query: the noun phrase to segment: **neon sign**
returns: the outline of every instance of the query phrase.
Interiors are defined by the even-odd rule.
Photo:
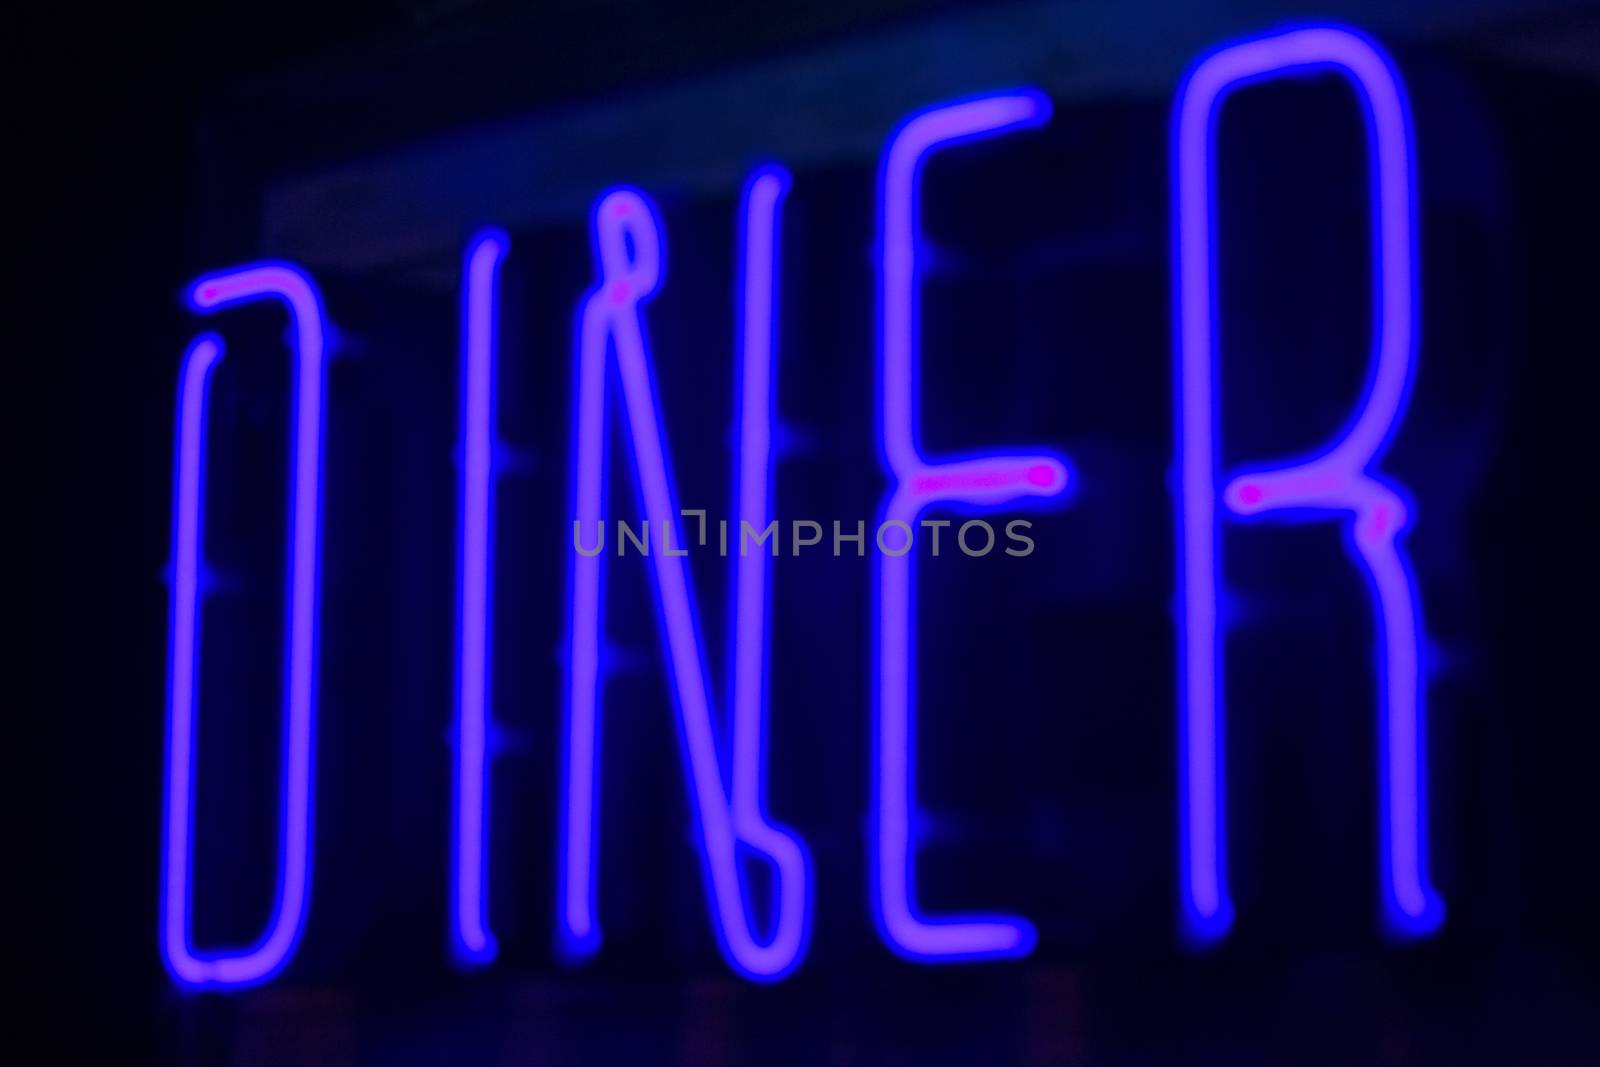
[[[1418,937],[1438,928],[1444,909],[1428,878],[1425,725],[1417,591],[1399,540],[1414,508],[1376,469],[1402,417],[1416,358],[1415,190],[1409,117],[1399,76],[1375,43],[1348,29],[1317,25],[1228,45],[1202,58],[1182,83],[1174,110],[1173,165],[1179,644],[1179,903],[1185,934],[1202,945],[1225,937],[1234,918],[1227,876],[1219,509],[1239,520],[1345,518],[1348,549],[1368,580],[1378,632],[1379,868],[1383,916],[1393,931]],[[615,368],[695,835],[713,933],[729,966],[752,981],[782,980],[805,960],[818,870],[800,836],[766,808],[771,557],[765,532],[731,564],[729,716],[717,716],[687,563],[667,444],[666,417],[657,398],[646,308],[665,282],[667,232],[645,192],[617,186],[598,197],[589,224],[596,281],[576,310],[571,485],[574,548],[569,558],[557,841],[555,941],[572,960],[601,950],[597,835],[602,809],[600,746],[606,673],[603,594],[608,370]],[[1332,71],[1352,85],[1367,121],[1371,176],[1374,337],[1370,385],[1347,429],[1304,461],[1220,470],[1213,125],[1232,91],[1263,80]],[[887,138],[877,177],[877,446],[885,477],[874,560],[868,911],[889,950],[918,963],[1026,957],[1038,938],[1027,919],[1003,914],[927,915],[918,904],[915,652],[917,615],[915,532],[951,524],[925,514],[952,506],[976,512],[1064,500],[1075,475],[1065,457],[1043,448],[928,458],[919,442],[919,292],[925,260],[919,217],[923,164],[936,151],[1045,124],[1051,109],[1043,94],[1023,90],[943,103],[912,115]],[[205,950],[193,945],[194,793],[204,566],[205,427],[211,374],[224,349],[215,334],[195,339],[180,368],[173,521],[160,945],[169,972],[185,988],[227,990],[268,981],[290,961],[307,918],[311,880],[326,321],[310,277],[286,264],[265,263],[200,278],[190,292],[196,312],[273,297],[291,311],[294,375],[276,899],[260,940],[245,949]],[[488,836],[492,723],[499,273],[511,243],[503,232],[485,229],[468,242],[462,265],[449,930],[457,963],[481,967],[496,959]],[[739,198],[736,258],[733,518],[744,533],[774,528],[776,357],[786,171],[770,165],[751,173]],[[795,523],[793,551],[822,539],[818,523]],[[748,881],[740,857],[759,857],[771,878]],[[588,529],[603,538],[592,551],[579,535]]]
[[[486,865],[489,707],[491,687],[490,647],[494,492],[493,447],[494,387],[496,366],[499,265],[509,249],[509,238],[497,231],[485,231],[470,242],[464,265],[460,479],[459,503],[456,678],[456,757],[451,891],[455,948],[463,962],[488,962],[497,951],[487,923]]]
[[[190,288],[190,305],[202,314],[253,300],[278,299],[291,311],[294,372],[285,663],[283,689],[284,740],[279,795],[277,886],[275,903],[264,934],[256,944],[243,950],[206,952],[191,943],[195,753],[200,657],[200,619],[204,585],[203,548],[205,427],[211,371],[223,355],[221,339],[203,334],[188,349],[181,368],[175,481],[167,690],[167,736],[161,908],[161,945],[166,966],[178,983],[198,988],[241,986],[267,981],[287,964],[303,929],[311,884],[317,636],[325,376],[324,315],[320,296],[308,276],[288,264],[266,263],[201,278]]]
[[[1348,545],[1368,578],[1381,635],[1378,704],[1381,897],[1386,918],[1397,931],[1425,935],[1442,921],[1442,906],[1426,875],[1426,768],[1423,747],[1423,690],[1418,661],[1420,618],[1412,576],[1397,542],[1409,515],[1403,491],[1371,473],[1401,417],[1415,359],[1417,337],[1414,192],[1410,121],[1399,76],[1373,42],[1344,28],[1309,27],[1224,47],[1201,60],[1183,82],[1175,111],[1175,223],[1180,577],[1180,882],[1184,919],[1191,937],[1208,942],[1225,934],[1234,918],[1227,889],[1223,757],[1223,689],[1218,616],[1217,443],[1220,404],[1214,389],[1218,351],[1215,311],[1213,128],[1221,103],[1237,87],[1275,77],[1332,70],[1349,81],[1366,113],[1370,161],[1375,324],[1374,363],[1365,397],[1347,428],[1333,444],[1299,463],[1246,470],[1229,480],[1220,499],[1234,516],[1296,519],[1348,515]]]
[[[880,450],[891,485],[882,504],[885,523],[901,523],[909,540],[911,527],[926,510],[949,501],[996,508],[1025,497],[1059,495],[1067,488],[1067,465],[1055,455],[1003,453],[931,464],[918,449],[915,388],[919,342],[917,318],[917,224],[920,178],[925,158],[941,147],[1047,121],[1049,104],[1039,93],[988,96],[933,108],[910,118],[892,137],[880,168]],[[920,915],[916,903],[913,854],[916,842],[913,679],[914,555],[881,553],[877,559],[873,819],[871,872],[873,913],[884,941],[900,955],[926,961],[1026,956],[1036,940],[1032,926],[1022,919],[987,915],[933,920]]]
[[[644,195],[623,187],[603,195],[594,211],[593,238],[599,280],[580,308],[575,433],[574,513],[578,528],[599,526],[603,501],[606,353],[616,351],[641,505],[662,543],[652,559],[661,628],[668,651],[673,692],[714,928],[729,963],[752,979],[779,979],[797,964],[804,945],[809,917],[808,861],[797,837],[770,822],[763,811],[767,561],[759,554],[741,556],[735,577],[733,762],[728,774],[719,759],[700,633],[681,549],[671,551],[677,510],[667,464],[667,449],[653,390],[647,335],[641,305],[657,291],[664,269],[660,222]],[[572,564],[563,810],[558,882],[558,937],[571,955],[589,955],[599,946],[594,838],[598,811],[598,736],[601,688],[601,557],[574,550]],[[742,197],[739,441],[735,470],[736,506],[741,518],[762,527],[770,502],[773,341],[779,209],[788,178],[778,169],[764,169],[752,176]],[[775,926],[765,939],[752,929],[736,858],[740,843],[765,857],[774,867]]]

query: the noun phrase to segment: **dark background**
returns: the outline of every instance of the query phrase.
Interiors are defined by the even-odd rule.
[[[23,220],[24,277],[13,456],[24,483],[23,737],[13,810],[23,838],[14,968],[41,1002],[22,1013],[67,1060],[252,1063],[708,1060],[1203,1062],[1578,1062],[1594,1041],[1596,927],[1586,848],[1594,835],[1588,412],[1593,397],[1597,76],[1595,15],[1578,10],[1385,34],[1412,91],[1422,182],[1423,345],[1411,411],[1383,465],[1421,504],[1409,541],[1431,641],[1434,875],[1451,911],[1439,937],[1412,947],[1383,940],[1374,906],[1369,609],[1332,525],[1229,527],[1227,577],[1242,623],[1231,637],[1230,788],[1237,931],[1216,953],[1188,955],[1175,934],[1167,144],[1169,90],[1060,102],[1050,127],[954,153],[930,167],[925,217],[938,257],[925,291],[924,444],[932,454],[992,442],[1051,445],[1073,458],[1082,485],[1071,507],[1035,517],[1039,554],[922,567],[922,793],[934,830],[920,864],[926,909],[1014,909],[1039,923],[1041,949],[1024,964],[919,969],[894,959],[871,932],[863,879],[870,582],[865,561],[801,558],[775,568],[771,811],[807,837],[819,879],[810,957],[795,978],[768,990],[740,983],[718,958],[707,922],[642,567],[611,566],[610,633],[630,666],[607,686],[601,956],[574,973],[553,962],[550,932],[571,311],[593,277],[581,216],[515,227],[505,278],[500,434],[514,463],[500,491],[492,908],[503,957],[481,974],[450,970],[445,935],[457,244],[404,262],[315,270],[341,338],[330,380],[316,878],[306,940],[278,983],[232,999],[179,994],[160,969],[155,934],[173,399],[178,353],[195,328],[175,295],[198,271],[279,253],[261,241],[262,194],[275,180],[416,143],[448,160],[451,130],[592,102],[964,12],[973,5],[884,2],[838,11],[785,3],[712,12],[633,4],[384,4],[232,14],[199,7],[133,16],[20,17]],[[1357,115],[1338,87],[1310,81],[1238,97],[1223,134],[1225,234],[1225,463],[1303,451],[1335,431],[1358,393],[1366,355],[1365,210]],[[216,388],[208,549],[238,593],[207,607],[208,699],[212,759],[231,771],[202,783],[199,937],[206,944],[248,938],[263,912],[274,756],[279,592],[284,369],[272,316],[235,314]],[[872,457],[871,159],[797,170],[787,213],[778,405],[792,445],[778,466],[779,515],[870,519],[883,483]],[[647,311],[681,502],[717,510],[728,497],[734,190],[652,187],[667,232],[668,285]],[[712,679],[723,679],[725,574],[706,559],[694,567]],[[1027,665],[996,691],[973,665],[1013,657]],[[1251,9],[1227,24],[1240,33],[1276,22]]]

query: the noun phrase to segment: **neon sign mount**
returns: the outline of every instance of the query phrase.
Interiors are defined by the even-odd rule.
[[[1236,919],[1227,879],[1224,677],[1219,619],[1222,515],[1237,521],[1342,519],[1349,551],[1369,587],[1378,636],[1379,902],[1387,928],[1403,936],[1427,936],[1441,925],[1444,907],[1429,878],[1425,708],[1418,592],[1401,541],[1415,509],[1407,493],[1376,470],[1401,421],[1415,368],[1418,331],[1415,184],[1410,116],[1398,72],[1374,41],[1344,27],[1307,25],[1230,44],[1201,57],[1179,87],[1172,128],[1179,640],[1179,910],[1183,932],[1198,946],[1223,940]],[[1216,115],[1233,91],[1276,78],[1323,73],[1345,78],[1366,118],[1371,173],[1374,333],[1369,387],[1345,431],[1306,459],[1220,471],[1214,167]],[[868,911],[888,949],[920,964],[1016,958],[1031,953],[1038,936],[1026,918],[1001,914],[929,916],[916,903],[916,555],[884,546],[886,531],[901,530],[905,548],[924,513],[951,505],[978,511],[1065,500],[1075,477],[1067,459],[1046,448],[929,459],[918,446],[922,165],[933,152],[1042,125],[1051,113],[1043,94],[1022,90],[952,101],[913,114],[888,137],[878,173],[878,454],[886,479],[874,562]],[[190,306],[200,314],[269,298],[289,309],[294,370],[276,894],[260,940],[241,949],[201,949],[192,942],[195,800],[204,581],[205,448],[212,371],[224,355],[221,337],[204,333],[188,347],[180,368],[173,505],[160,945],[173,981],[190,990],[230,990],[267,982],[289,964],[307,920],[312,880],[326,316],[313,279],[291,264],[268,262],[201,277],[190,289]],[[712,929],[728,965],[751,981],[780,981],[802,964],[809,942],[817,870],[801,836],[767,811],[771,554],[741,551],[731,562],[729,717],[714,715],[703,637],[682,552],[647,553]],[[493,714],[495,424],[500,270],[511,241],[491,228],[467,243],[462,270],[449,932],[458,964],[484,967],[496,958],[487,827]],[[574,529],[599,527],[606,497],[606,373],[613,360],[639,507],[667,545],[683,545],[663,413],[654,389],[647,307],[666,279],[666,230],[646,193],[623,185],[600,195],[590,222],[596,281],[579,305],[575,335],[571,502]],[[555,935],[563,954],[576,961],[601,950],[596,835],[601,816],[599,749],[604,689],[603,554],[575,543],[569,561]],[[773,444],[783,205],[792,180],[780,166],[752,172],[740,195],[735,294],[736,384],[732,516],[741,528],[767,529],[778,485]],[[772,877],[747,884],[739,856],[758,856]],[[756,907],[753,884],[770,898]]]

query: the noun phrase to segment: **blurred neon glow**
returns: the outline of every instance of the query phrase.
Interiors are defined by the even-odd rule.
[[[277,878],[274,906],[261,939],[247,948],[211,951],[196,949],[191,938],[196,720],[198,716],[203,549],[205,428],[210,372],[223,355],[221,339],[209,334],[196,339],[186,354],[180,374],[172,546],[169,650],[166,698],[167,734],[160,940],[164,962],[176,981],[191,988],[212,989],[246,986],[268,980],[289,962],[303,929],[310,895],[321,483],[325,386],[324,320],[321,300],[309,276],[287,263],[264,263],[202,278],[190,288],[190,305],[200,313],[259,299],[280,299],[290,312],[294,368],[283,715]]]
[[[493,959],[497,949],[487,921],[488,742],[491,684],[494,481],[494,396],[498,335],[498,267],[509,249],[509,239],[500,231],[484,231],[470,241],[463,268],[461,437],[458,549],[456,680],[456,749],[452,881],[454,948],[461,961],[482,963]]]
[[[1374,287],[1373,369],[1365,396],[1348,426],[1332,444],[1305,461],[1246,472],[1229,481],[1221,499],[1236,516],[1349,516],[1349,544],[1369,580],[1379,631],[1380,894],[1386,921],[1398,932],[1421,936],[1439,927],[1444,909],[1427,876],[1426,759],[1423,686],[1418,663],[1420,616],[1411,572],[1398,543],[1409,513],[1402,491],[1372,473],[1402,416],[1416,357],[1418,331],[1414,188],[1410,117],[1398,73],[1376,44],[1355,31],[1333,26],[1310,26],[1229,45],[1206,56],[1192,69],[1179,92],[1174,125],[1177,349],[1180,581],[1180,893],[1186,932],[1199,943],[1224,937],[1234,920],[1227,880],[1224,753],[1225,704],[1218,618],[1220,559],[1217,514],[1219,398],[1215,394],[1218,352],[1215,283],[1214,128],[1222,103],[1234,89],[1276,77],[1336,73],[1349,82],[1365,113],[1370,158]]]
[[[915,526],[921,512],[943,502],[995,507],[1025,498],[1059,496],[1067,488],[1068,468],[1061,458],[1047,454],[996,454],[949,462],[925,460],[917,445],[918,277],[918,211],[922,165],[935,149],[1047,122],[1050,104],[1040,93],[1026,92],[984,97],[938,106],[912,116],[892,135],[880,167],[880,445],[883,464],[892,484],[883,503],[882,520]],[[1017,957],[1029,954],[1037,938],[1030,923],[1001,914],[927,918],[916,906],[914,855],[916,845],[914,731],[914,554],[878,554],[876,565],[877,646],[873,784],[874,824],[870,833],[871,909],[884,942],[904,957],[924,961]]]
[[[735,573],[733,644],[733,729],[731,774],[725,777],[715,731],[700,635],[683,558],[662,550],[651,554],[656,593],[714,929],[726,958],[739,972],[759,981],[784,977],[798,964],[807,940],[810,908],[808,861],[799,838],[769,821],[763,810],[765,687],[768,563],[763,553],[741,558]],[[615,350],[640,501],[651,529],[683,546],[655,396],[641,306],[659,287],[663,267],[659,223],[649,202],[636,190],[618,187],[601,198],[594,212],[594,246],[601,279],[580,307],[578,329],[574,514],[580,529],[598,527],[605,494],[605,385],[608,347]],[[601,676],[603,556],[574,552],[562,828],[558,890],[558,936],[572,955],[592,954],[601,941],[596,913],[596,843]],[[773,348],[779,208],[789,180],[781,170],[766,167],[750,177],[741,200],[739,447],[734,478],[739,517],[762,528],[770,507]],[[754,931],[739,865],[743,848],[763,856],[773,867],[772,929],[764,939]]]

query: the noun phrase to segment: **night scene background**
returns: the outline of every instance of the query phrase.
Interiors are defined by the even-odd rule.
[[[12,468],[19,477],[21,733],[13,747],[13,1009],[26,1061],[185,1064],[816,1063],[1583,1064],[1600,1048],[1600,926],[1595,919],[1594,476],[1600,162],[1600,11],[1572,0],[1236,0],[1207,4],[1099,0],[694,4],[616,0],[386,0],[14,12],[11,170],[20,177]],[[989,518],[1032,520],[1033,555],[923,558],[917,567],[917,864],[922,910],[1026,915],[1039,943],[1023,960],[921,964],[886,948],[869,908],[874,624],[872,555],[784,554],[771,567],[767,812],[806,841],[814,884],[808,949],[790,977],[753,984],[728,966],[712,927],[649,568],[637,557],[607,561],[598,903],[605,940],[591,959],[567,959],[555,931],[571,511],[575,313],[596,280],[589,212],[608,188],[637,186],[658,208],[667,270],[644,314],[678,502],[717,517],[732,512],[739,189],[757,165],[789,170],[779,262],[773,517],[874,525],[888,484],[877,447],[877,185],[880,154],[906,116],[944,101],[1028,86],[1050,97],[1047,125],[941,151],[924,170],[920,447],[930,456],[1044,448],[1071,460],[1074,490],[1059,506],[1006,505]],[[1234,928],[1211,947],[1185,938],[1179,907],[1172,110],[1182,75],[1208,49],[1306,20],[1347,23],[1381,43],[1404,81],[1414,122],[1420,339],[1407,409],[1377,467],[1414,505],[1404,541],[1422,611],[1430,873],[1449,910],[1432,937],[1392,937],[1379,905],[1375,628],[1371,600],[1337,520],[1224,523],[1227,827]],[[291,378],[281,308],[266,303],[199,317],[181,299],[196,276],[267,258],[296,263],[321,287],[329,328],[311,891],[303,935],[281,974],[245,991],[185,990],[163,968],[159,932],[176,402],[181,354],[203,329],[227,338],[211,387],[193,885],[196,945],[247,945],[274,907]],[[1364,393],[1373,324],[1366,129],[1347,82],[1327,76],[1277,79],[1231,96],[1217,138],[1220,470],[1309,454],[1335,439]],[[486,224],[510,235],[500,280],[487,901],[499,956],[470,968],[452,953],[450,888],[462,255]],[[718,729],[727,729],[732,561],[699,551],[688,558]],[[640,518],[613,379],[607,515]],[[756,902],[771,876],[746,863]]]

